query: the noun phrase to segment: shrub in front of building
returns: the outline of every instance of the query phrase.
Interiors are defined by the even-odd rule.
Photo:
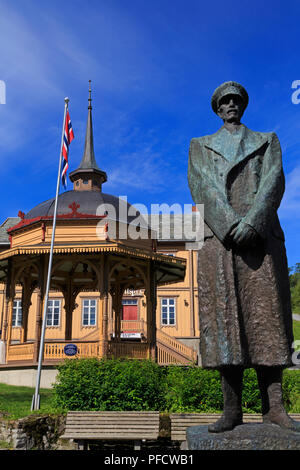
[[[165,408],[170,412],[202,412],[204,413],[221,412],[223,407],[223,397],[219,373],[214,370],[205,370],[198,367],[187,367],[169,366],[167,370],[166,383]],[[245,369],[243,379],[242,407],[244,413],[261,413],[261,399],[255,369]],[[285,408],[289,412],[296,413],[300,412],[300,370],[284,370],[283,375],[283,395]]]
[[[170,366],[162,367],[151,361],[140,360],[104,359],[66,360],[59,368],[59,372],[54,387],[54,406],[66,410],[131,411],[149,411],[153,410],[171,412],[222,412],[223,398],[219,373],[213,370],[207,370],[194,366]],[[256,374],[253,369],[247,369],[244,374],[242,404],[244,413],[261,413],[261,403]],[[300,376],[299,371],[285,370],[283,377],[283,388],[285,405],[288,412],[300,413]]]
[[[290,370],[288,369],[283,372],[283,397],[286,409],[293,413],[300,413],[300,370],[298,369]]]
[[[163,370],[155,363],[151,361],[127,360],[118,359],[114,360],[96,359],[81,359],[79,360],[68,360],[59,366],[59,371],[54,388],[54,406],[70,410],[126,411],[159,410],[163,405],[163,391],[162,382]]]
[[[216,412],[221,412],[223,407],[223,395],[221,385],[219,372],[215,370],[205,370],[198,367],[191,367],[183,368],[171,366],[168,370],[167,379],[166,407],[171,412],[201,412],[205,413]],[[259,413],[261,409],[260,397],[258,387],[255,371],[251,369],[244,371],[242,404],[244,412],[254,412]]]

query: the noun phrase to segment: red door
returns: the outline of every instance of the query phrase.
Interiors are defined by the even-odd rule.
[[[137,320],[138,318],[138,308],[137,304],[130,304],[124,303],[123,306],[123,320]]]

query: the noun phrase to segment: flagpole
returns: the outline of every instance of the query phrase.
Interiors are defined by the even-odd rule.
[[[42,328],[41,335],[38,364],[35,393],[33,396],[32,401],[31,410],[40,410],[40,397],[39,393],[41,374],[42,363],[44,352],[44,346],[48,301],[50,286],[52,266],[53,257],[53,253],[55,234],[57,213],[58,199],[59,192],[60,186],[62,158],[63,143],[64,139],[65,126],[66,114],[68,106],[69,98],[65,97],[65,102],[63,124],[61,143],[58,174],[57,181],[55,203],[54,209],[53,222],[51,244],[49,260],[47,281],[46,288],[43,310]]]

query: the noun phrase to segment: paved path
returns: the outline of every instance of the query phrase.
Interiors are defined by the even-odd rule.
[[[293,319],[297,321],[300,321],[300,314],[293,314]]]

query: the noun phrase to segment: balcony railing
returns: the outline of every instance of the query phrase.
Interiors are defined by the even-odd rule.
[[[148,343],[123,342],[117,342],[113,341],[109,342],[108,351],[108,356],[117,358],[120,357],[135,359],[148,359],[150,351]]]

